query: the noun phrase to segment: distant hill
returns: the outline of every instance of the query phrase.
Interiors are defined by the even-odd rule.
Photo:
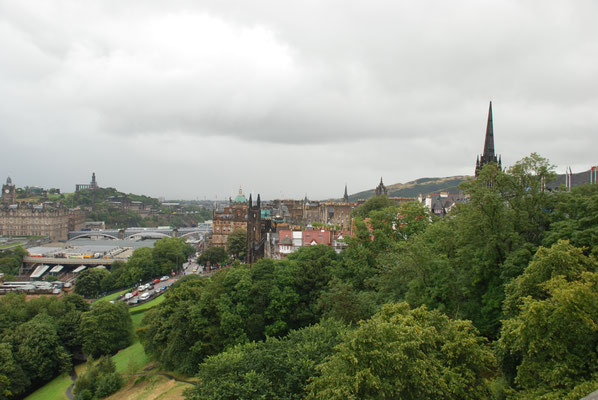
[[[389,197],[416,197],[420,194],[424,195],[431,193],[448,192],[446,193],[455,194],[459,192],[458,188],[459,184],[471,178],[470,176],[452,176],[454,177],[434,178],[421,178],[411,182],[386,185]],[[375,187],[370,190],[364,191],[349,195],[349,201],[365,200],[375,195]]]

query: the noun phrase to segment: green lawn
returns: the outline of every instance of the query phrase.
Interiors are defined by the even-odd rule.
[[[96,299],[94,302],[101,301],[107,301],[114,300],[120,296],[122,292],[120,291],[119,291],[112,294]]]
[[[72,383],[72,381],[68,374],[63,374],[53,380],[24,399],[27,400],[45,400],[49,399],[56,400],[69,399],[66,395],[66,391]]]
[[[166,299],[164,295],[160,295],[160,296],[148,302],[138,306],[130,308],[130,312],[133,311],[139,312],[139,310],[146,310],[155,306],[161,303]]]
[[[144,366],[150,361],[149,357],[145,353],[143,347],[140,342],[136,341],[134,344],[120,351],[115,355],[112,358],[115,363],[117,372],[122,373],[134,373]]]

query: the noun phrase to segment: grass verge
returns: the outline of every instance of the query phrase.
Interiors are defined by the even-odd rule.
[[[72,384],[72,380],[68,374],[62,374],[39,389],[24,399],[27,400],[46,400],[50,399],[55,400],[68,400],[68,397],[66,395],[66,391],[71,384]]]

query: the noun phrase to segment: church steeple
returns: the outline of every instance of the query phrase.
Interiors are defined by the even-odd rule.
[[[387,190],[384,184],[383,183],[382,177],[381,177],[379,185],[377,186],[375,190],[375,194],[378,196],[383,195],[387,195]]]
[[[487,125],[484,146],[482,155],[478,157],[477,162],[476,160],[475,176],[478,176],[481,170],[485,164],[492,163],[496,164],[501,169],[501,162],[497,157],[495,153],[494,141],[493,122],[492,107],[492,103],[490,100]]]
[[[344,202],[347,203],[349,202],[349,199],[347,189],[347,184],[345,184],[345,187],[343,199]]]
[[[492,107],[492,102],[490,101],[488,116],[484,148],[483,157],[490,157],[495,156],[494,151],[495,153],[494,146],[493,126]]]

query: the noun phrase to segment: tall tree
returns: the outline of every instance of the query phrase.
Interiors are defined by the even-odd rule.
[[[424,307],[411,311],[406,303],[385,305],[380,312],[346,335],[342,343],[337,346],[337,351],[318,367],[321,375],[314,378],[309,386],[309,399],[376,399],[389,398],[422,399],[433,398],[456,399],[485,399],[490,396],[485,377],[494,363],[493,355],[470,322],[450,319],[437,311],[429,311]]]

